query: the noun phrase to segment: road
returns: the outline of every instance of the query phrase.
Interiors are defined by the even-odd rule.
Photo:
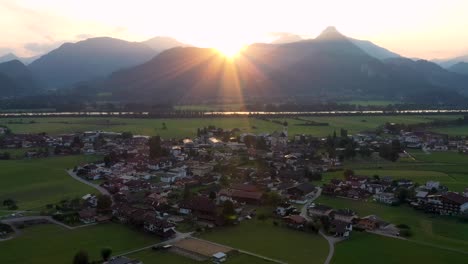
[[[313,202],[321,195],[322,189],[321,187],[317,187],[318,190],[317,191],[313,197],[306,202],[303,207],[302,207],[300,215],[306,219],[310,221],[311,220],[307,213],[307,210],[311,203]]]
[[[101,194],[110,196],[113,204],[114,204],[113,196],[110,194],[108,190],[98,185],[88,181],[76,175],[76,173],[71,170],[67,170],[66,172],[73,178],[78,181],[94,188],[100,192]]]

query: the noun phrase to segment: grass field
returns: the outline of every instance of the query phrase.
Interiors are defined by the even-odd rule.
[[[446,217],[427,214],[415,210],[407,206],[402,206],[394,207],[380,204],[375,202],[367,201],[357,201],[340,198],[334,198],[325,196],[321,196],[316,202],[331,206],[335,208],[349,208],[357,212],[361,217],[369,215],[376,215],[389,222],[396,224],[406,224],[411,227],[414,235],[410,238],[417,241],[424,242],[467,251],[468,247],[468,223],[460,221],[457,217]]]
[[[125,226],[116,224],[104,224],[71,230],[67,230],[61,227],[51,224],[47,225],[39,225],[25,228],[20,236],[8,241],[0,242],[0,262],[12,264],[28,264],[71,263],[74,255],[77,251],[82,249],[87,251],[93,261],[100,259],[100,250],[104,247],[108,247],[112,248],[114,254],[123,253],[135,249],[150,245],[158,242],[158,239],[154,236],[147,235],[141,232],[134,231]]]
[[[65,157],[53,157],[42,159],[16,160],[0,161],[0,201],[10,198],[14,199],[21,210],[37,209],[49,203],[56,203],[65,198],[71,198],[80,197],[85,194],[95,192],[93,188],[78,182],[65,173],[65,169],[73,167],[78,164],[96,159],[96,157],[90,156],[69,156]]]
[[[172,119],[116,118],[77,117],[57,118],[8,118],[0,119],[0,125],[6,125],[15,133],[36,133],[45,132],[49,134],[56,134],[87,131],[88,130],[102,130],[119,132],[130,131],[135,134],[152,135],[160,135],[164,138],[174,138],[192,137],[196,135],[197,128],[212,125],[226,129],[238,128],[243,132],[264,133],[282,129],[282,126],[276,123],[247,117],[205,118],[180,119],[176,118]],[[321,117],[304,117],[304,119],[329,123],[329,126],[300,126],[306,122],[293,119],[278,119],[282,121],[285,120],[289,123],[288,131],[290,136],[297,134],[311,134],[315,136],[324,136],[331,134],[336,130],[338,134],[341,128],[348,129],[350,134],[365,130],[375,129],[378,126],[387,122],[404,123],[416,123],[429,122],[436,119],[454,119],[460,116],[451,115],[422,116],[406,116],[343,116]],[[166,129],[163,129],[163,123],[166,123]]]
[[[434,132],[442,133],[454,136],[468,136],[468,125],[463,125],[465,126],[454,126],[450,127],[438,128],[433,129]]]
[[[346,104],[350,104],[364,106],[385,106],[399,103],[398,101],[384,100],[350,100],[352,101],[348,101],[340,102]]]
[[[382,176],[391,176],[395,179],[400,178],[410,179],[423,185],[427,181],[432,180],[439,181],[453,191],[464,191],[468,186],[468,159],[468,155],[460,154],[457,152],[438,152],[428,153],[418,150],[411,150],[410,153],[416,160],[406,159],[396,162],[391,162],[380,159],[373,161],[363,161],[358,159],[346,161],[345,168],[353,169],[357,174],[369,176],[377,175]],[[334,178],[343,178],[343,171],[324,173],[321,183],[325,183]]]
[[[346,241],[338,243],[335,247],[335,254],[332,260],[332,264],[375,263],[388,264],[411,263],[440,264],[447,263],[466,263],[468,256],[463,254],[437,248],[422,245],[406,241],[369,234],[365,233],[353,232],[351,238]]]
[[[152,250],[145,250],[128,256],[128,257],[142,261],[145,264],[159,264],[163,263],[178,264],[206,264],[213,262],[209,260],[202,262],[196,261],[189,258],[178,255],[168,252],[156,252]],[[232,256],[228,256],[226,264],[242,264],[246,263],[251,264],[262,264],[269,263],[259,258],[243,254],[237,254]]]
[[[270,220],[263,222],[256,220],[243,221],[239,226],[225,228],[202,234],[201,238],[248,251],[290,263],[300,264],[305,263],[323,263],[328,253],[328,243],[319,235],[292,230],[284,227],[274,226]]]

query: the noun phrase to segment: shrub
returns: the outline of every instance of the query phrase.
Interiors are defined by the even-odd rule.
[[[396,225],[397,228],[404,229],[410,229],[410,227],[408,225],[404,224],[400,224]]]
[[[400,236],[405,237],[411,237],[412,235],[412,234],[411,230],[407,229],[402,229],[404,230],[400,230]]]

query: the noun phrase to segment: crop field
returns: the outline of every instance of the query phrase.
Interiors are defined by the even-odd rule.
[[[51,203],[56,203],[65,198],[70,198],[81,197],[83,194],[96,192],[93,188],[78,182],[65,173],[65,169],[73,167],[78,164],[91,161],[96,159],[96,157],[90,156],[68,156],[66,157],[52,157],[43,159],[17,160],[4,160],[0,161],[0,201],[11,198],[16,201],[20,211],[23,210],[37,209]]]
[[[207,118],[184,118],[162,119],[138,118],[118,118],[76,117],[50,117],[46,118],[6,118],[0,119],[0,125],[6,125],[15,133],[39,133],[44,132],[52,135],[93,130],[101,130],[119,132],[129,131],[135,134],[150,135],[159,135],[165,138],[177,138],[192,137],[196,135],[197,128],[201,128],[211,125],[225,129],[239,128],[241,132],[270,133],[276,130],[282,130],[282,125],[274,122],[262,120],[256,118],[242,117]],[[454,119],[460,116],[450,115],[436,115],[432,116],[342,116],[320,117],[302,117],[306,120],[328,123],[328,126],[305,126],[306,121],[289,118],[277,118],[276,120],[289,122],[288,132],[290,136],[297,134],[310,134],[316,136],[326,136],[343,128],[348,130],[350,134],[366,130],[374,129],[387,122],[404,123],[416,123],[429,122],[438,119]]]
[[[406,241],[370,234],[357,232],[353,232],[351,238],[346,241],[338,243],[335,247],[335,254],[331,263],[335,264],[372,263],[392,264],[407,263],[424,263],[431,264],[454,263],[466,263],[467,255],[439,248],[418,244],[410,241]]]
[[[113,254],[124,253],[136,249],[154,244],[160,242],[157,237],[148,235],[142,232],[135,231],[123,225],[108,223],[110,224],[101,224],[72,230],[68,230],[52,224],[38,225],[24,228],[18,237],[7,241],[0,242],[0,262],[12,264],[38,264],[61,263],[71,263],[75,253],[80,250],[84,250],[88,252],[91,260],[100,260],[100,250],[105,247],[109,247],[113,250]]]

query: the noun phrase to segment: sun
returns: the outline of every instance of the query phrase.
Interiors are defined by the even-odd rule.
[[[224,45],[221,47],[217,47],[216,50],[220,53],[226,57],[231,59],[239,55],[245,47],[245,45]]]

